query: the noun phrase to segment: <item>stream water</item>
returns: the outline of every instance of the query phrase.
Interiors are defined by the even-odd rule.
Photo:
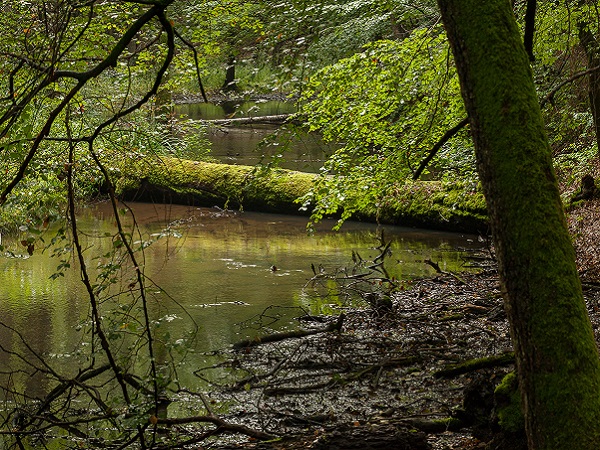
[[[213,128],[209,129],[208,138],[211,143],[211,156],[222,162],[231,164],[254,165],[260,163],[268,163],[272,157],[277,157],[283,153],[284,157],[280,165],[284,168],[309,172],[316,172],[322,166],[326,156],[332,152],[333,146],[325,144],[317,134],[308,134],[292,141],[288,148],[283,151],[283,145],[274,144],[259,147],[260,143],[277,129],[277,126],[261,125],[246,125],[235,127],[230,126]],[[285,114],[296,112],[293,104],[279,101],[267,101],[265,102],[226,102],[218,105],[207,103],[181,104],[176,106],[175,114],[195,120],[203,120],[222,119],[232,116],[238,118]]]
[[[186,365],[197,368],[206,363],[202,352],[222,348],[233,342],[268,330],[297,326],[293,318],[306,313],[317,313],[339,305],[336,296],[315,301],[315,292],[306,283],[313,275],[311,264],[331,272],[338,268],[352,266],[352,250],[365,258],[376,257],[377,234],[381,232],[376,225],[348,222],[340,232],[331,232],[332,222],[324,222],[312,237],[306,234],[306,218],[289,216],[163,205],[132,204],[136,221],[140,229],[139,240],[151,244],[144,250],[143,263],[149,286],[152,320],[161,322],[161,332],[168,333],[171,341],[176,342],[198,328],[193,346],[199,353],[189,356]],[[89,300],[76,270],[69,270],[55,279],[51,279],[61,261],[47,252],[36,251],[31,257],[0,258],[0,315],[3,323],[21,331],[24,339],[39,352],[69,362],[83,346],[81,331],[89,314]],[[446,270],[462,270],[464,251],[478,246],[477,240],[470,236],[385,226],[385,239],[391,241],[392,254],[387,267],[391,276],[406,280],[435,273],[431,267],[422,262],[427,258],[436,261]],[[111,248],[114,221],[105,203],[81,213],[80,226],[86,237],[87,263],[92,269],[107,261],[101,256]],[[4,349],[17,350],[24,346],[19,337],[6,327],[0,327],[0,343]],[[0,367],[14,367],[17,357],[0,351]],[[41,389],[38,383],[30,389]],[[126,325],[118,322],[115,327]]]
[[[322,222],[314,235],[306,235],[307,218],[170,205],[131,204],[139,231],[132,230],[137,245],[143,243],[146,248],[139,256],[147,280],[151,320],[159,324],[158,338],[177,343],[195,332],[195,340],[190,345],[195,352],[187,356],[179,377],[183,384],[198,383],[192,374],[193,370],[208,363],[205,353],[266,331],[298,326],[293,317],[330,311],[340,306],[341,298],[335,295],[317,297],[316,292],[307,282],[314,275],[312,266],[329,274],[339,268],[352,266],[352,252],[366,259],[376,257],[380,228],[373,224],[347,222],[340,232],[331,232],[334,222]],[[82,336],[89,324],[90,304],[78,270],[67,270],[56,276],[61,257],[53,257],[50,249],[43,252],[38,247],[31,257],[17,240],[13,245],[24,253],[19,257],[0,257],[0,367],[21,368],[18,352],[26,352],[25,344],[65,369],[77,367],[77,356],[88,344]],[[456,271],[463,269],[463,253],[479,246],[476,237],[463,235],[385,226],[385,239],[391,243],[387,267],[390,275],[402,281],[433,274],[434,270],[422,261],[426,258],[438,262],[443,270]],[[82,210],[78,220],[86,249],[86,261],[93,278],[112,261],[106,255],[113,246],[114,219],[106,203]],[[261,157],[252,149],[271,129],[247,127],[237,131],[231,128],[225,135],[225,142],[213,144],[218,149],[234,148],[216,156],[224,160],[230,159],[229,152],[236,152],[235,163],[254,163]],[[309,150],[299,145],[297,161],[292,168],[302,170],[307,159],[316,166],[323,157],[322,143],[315,143]],[[179,111],[195,118],[221,118],[226,112],[211,105],[196,106],[187,105]],[[31,395],[41,395],[48,390],[42,379],[11,379],[15,388]],[[131,274],[114,269],[115,285],[110,289],[127,291]],[[133,325],[120,319],[112,323],[110,315],[104,318],[108,331],[126,330]],[[106,306],[122,307],[119,298],[107,296]],[[75,268],[74,255],[68,251],[62,256]],[[289,112],[289,105],[287,110],[261,110],[261,115]],[[133,223],[131,212],[122,216],[125,222]],[[12,244],[5,236],[5,244]]]

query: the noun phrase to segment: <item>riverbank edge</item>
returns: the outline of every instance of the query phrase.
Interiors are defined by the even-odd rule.
[[[246,166],[194,161],[167,157],[161,157],[126,165],[116,183],[116,193],[122,200],[181,204],[286,214],[309,215],[310,211],[300,205],[297,200],[309,192],[318,175],[282,169],[269,169]],[[488,228],[484,196],[472,187],[459,183],[445,183],[433,181],[406,182],[393,196],[386,199],[378,206],[363,208],[351,218],[362,221],[432,229],[486,234]]]

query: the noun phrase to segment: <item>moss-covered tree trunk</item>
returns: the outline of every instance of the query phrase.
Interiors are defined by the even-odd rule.
[[[505,304],[510,321],[530,449],[597,449],[600,444],[600,361],[583,298],[551,159],[551,153],[545,133],[526,53],[508,0],[438,0],[459,73],[462,93],[469,116],[476,152],[478,169],[486,198],[498,259]]]

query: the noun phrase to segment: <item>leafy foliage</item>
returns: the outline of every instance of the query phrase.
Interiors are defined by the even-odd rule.
[[[365,45],[362,52],[327,67],[313,76],[301,98],[303,115],[310,130],[323,133],[326,140],[344,144],[327,162],[318,187],[303,199],[306,205],[317,206],[313,217],[316,221],[326,215],[342,211],[342,221],[362,204],[378,205],[410,176],[445,131],[452,129],[465,115],[461,104],[454,67],[439,27],[417,28],[401,41],[379,41]],[[536,20],[535,60],[533,68],[539,95],[546,107],[544,112],[556,168],[573,182],[590,170],[591,163],[598,155],[598,141],[594,126],[594,111],[590,110],[588,77],[578,77],[578,73],[590,68],[581,42],[582,30],[597,29],[600,23],[594,2],[540,3]],[[474,158],[469,135],[464,130],[439,150],[431,164],[430,177],[476,181]],[[523,20],[525,4],[516,3],[516,14]]]
[[[445,40],[440,28],[418,30],[402,42],[380,41],[367,45],[364,51],[324,69],[315,75],[308,85],[301,99],[301,113],[311,131],[319,131],[327,141],[344,143],[326,163],[318,187],[306,198],[305,202],[316,203],[315,220],[343,208],[342,220],[365,204],[378,205],[409,177],[429,150],[442,135],[465,115],[458,91],[458,82]],[[467,149],[471,148],[465,134],[460,142]],[[437,161],[438,168],[446,163],[441,160]],[[460,174],[470,171],[468,166]]]
[[[310,130],[320,132],[328,142],[337,146],[313,190],[303,199],[306,207],[315,205],[314,220],[338,212],[342,221],[358,209],[385,215],[401,192],[409,198],[401,208],[411,213],[427,199],[434,205],[419,214],[442,216],[435,205],[483,214],[483,203],[477,189],[470,141],[465,130],[440,149],[428,177],[459,179],[454,185],[406,182],[442,136],[465,116],[454,66],[441,27],[435,25],[438,11],[430,0],[411,5],[398,1],[351,0],[318,2],[254,0],[180,1],[18,0],[0,7],[4,25],[0,48],[0,227],[10,222],[20,233],[20,250],[33,254],[43,247],[57,258],[56,278],[72,267],[78,267],[89,296],[90,314],[81,329],[92,345],[81,355],[81,368],[75,378],[47,364],[42,355],[20,355],[26,367],[23,372],[47,375],[54,389],[44,405],[27,405],[33,412],[18,429],[62,426],[72,431],[99,433],[98,446],[107,446],[110,440],[147,449],[157,444],[158,411],[163,393],[179,393],[173,361],[156,362],[155,349],[185,351],[159,330],[161,320],[149,320],[148,307],[153,283],[143,275],[144,248],[152,242],[139,237],[135,228],[124,226],[114,194],[113,175],[140,161],[154,163],[153,154],[205,158],[208,146],[199,124],[178,122],[171,114],[171,93],[198,92],[198,76],[218,78],[232,58],[245,66],[246,87],[278,90],[300,93],[301,114]],[[581,23],[590,29],[598,22],[593,4],[580,1],[576,8],[570,2],[541,4],[535,70],[541,95],[553,94],[547,116],[557,162],[567,167],[584,164],[593,156],[593,116],[589,111],[584,77],[571,89],[553,93],[558,84],[586,67],[586,58],[579,46]],[[100,253],[80,239],[75,204],[101,189],[112,199],[116,229],[101,237],[106,245]],[[80,422],[73,422],[72,398],[95,408]],[[41,234],[62,216],[69,218],[50,240]],[[172,434],[168,445],[179,446],[189,437],[183,427],[181,435]],[[209,422],[227,430],[205,403]],[[30,400],[15,389],[9,393],[20,402]],[[19,416],[6,408],[5,424]],[[196,444],[212,432],[201,431]],[[23,446],[17,429],[15,446]]]
[[[555,165],[564,177],[574,180],[588,172],[592,159],[598,155],[597,139],[593,123],[593,116],[589,100],[589,77],[580,77],[567,82],[573,76],[590,68],[584,49],[581,44],[581,30],[590,28],[596,35],[600,21],[596,5],[592,2],[567,2],[547,3],[543,2],[538,5],[536,20],[536,32],[534,46],[535,59],[533,67],[537,90],[541,99],[547,99],[544,110],[546,126],[553,151]],[[522,10],[517,10],[517,16],[524,14]],[[556,92],[555,91],[562,83],[567,83]]]
[[[316,3],[305,0],[277,2],[270,0],[222,0],[210,2],[196,0],[188,2],[175,2],[172,9],[183,35],[199,49],[202,76],[211,90],[218,90],[222,85],[225,68],[234,57],[239,83],[245,93],[279,91],[286,93],[301,89],[308,78],[317,70],[360,51],[363,45],[378,39],[393,39],[406,37],[417,26],[432,25],[438,18],[435,2],[427,1],[415,5],[395,0],[383,2],[371,0],[328,1]],[[174,90],[196,92],[194,69],[190,53],[178,52],[172,68],[177,71],[177,85],[171,86]]]

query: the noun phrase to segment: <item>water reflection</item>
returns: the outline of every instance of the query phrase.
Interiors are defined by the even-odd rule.
[[[180,104],[176,106],[175,111],[177,115],[185,115],[194,120],[206,120],[221,119],[235,117],[251,117],[294,113],[296,109],[293,103],[280,101],[227,101],[219,103],[198,103]]]
[[[260,125],[245,125],[214,128],[210,129],[208,137],[211,143],[211,155],[222,162],[230,164],[252,165],[269,162],[270,158],[275,157],[281,153],[281,147],[276,145],[259,148],[259,144],[276,130],[276,126]],[[274,101],[256,102],[224,102],[219,104],[201,103],[176,105],[175,114],[179,117],[187,117],[194,120],[206,120],[287,114],[295,112],[295,106],[288,102]],[[332,147],[324,144],[319,136],[315,134],[309,134],[293,141],[284,154],[285,158],[280,165],[288,169],[316,173],[323,164],[326,158],[332,151]]]
[[[311,298],[302,288],[312,275],[311,263],[330,270],[351,264],[351,251],[356,251],[366,258],[373,257],[378,253],[373,249],[377,227],[371,224],[347,223],[341,232],[330,232],[332,223],[324,223],[314,236],[306,236],[305,218],[255,213],[244,213],[180,206],[133,204],[133,210],[140,229],[139,241],[154,242],[144,250],[143,263],[149,282],[149,302],[152,320],[160,322],[159,335],[176,341],[198,330],[194,348],[199,351],[217,349],[254,334],[256,330],[238,325],[254,323],[252,319],[275,304],[278,308],[269,310],[269,317],[281,315],[282,320],[269,326],[275,328],[288,327],[299,308],[311,309]],[[25,363],[7,352],[19,350],[35,358],[8,326],[20,331],[35,352],[66,361],[85,345],[81,334],[89,314],[88,299],[77,270],[69,270],[54,280],[50,279],[60,261],[37,251],[31,258],[0,258],[0,316],[5,326],[0,328],[0,366],[18,368]],[[392,241],[392,262],[389,272],[398,278],[407,279],[432,274],[434,270],[422,262],[426,257],[438,261],[444,270],[460,270],[462,262],[460,248],[475,247],[472,236],[390,227],[385,228],[386,237]],[[104,260],[98,257],[112,245],[113,219],[107,205],[100,205],[81,214],[80,225],[87,237],[87,264],[93,268]],[[201,367],[203,357],[198,355],[188,362],[191,367]],[[41,390],[40,380],[22,380]],[[183,378],[193,379],[189,370]],[[122,217],[131,223],[131,214]],[[26,391],[33,388],[22,386]],[[121,282],[126,286],[127,278]]]

